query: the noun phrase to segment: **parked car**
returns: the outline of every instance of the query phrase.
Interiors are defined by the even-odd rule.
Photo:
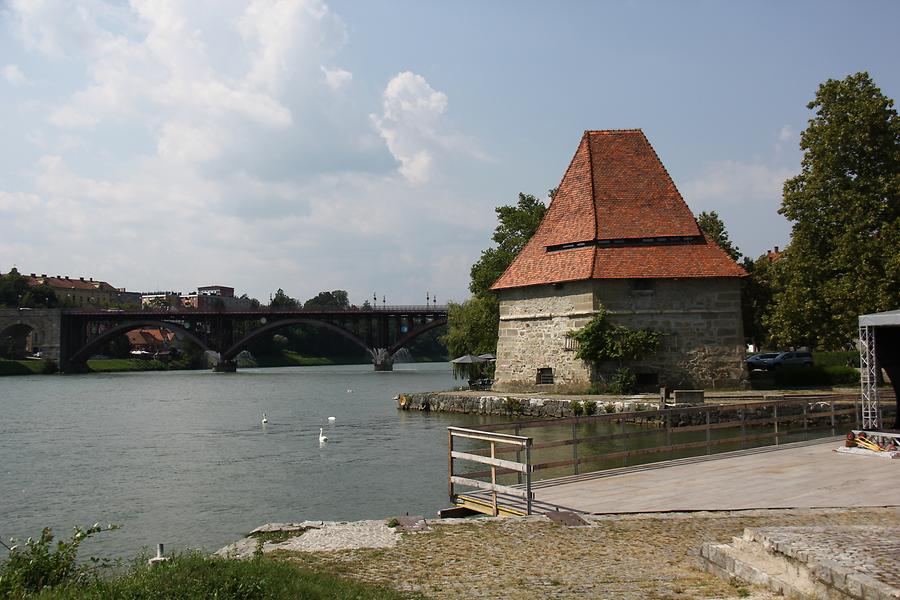
[[[746,360],[747,368],[750,370],[760,369],[765,370],[773,370],[785,366],[812,366],[813,362],[812,354],[807,351],[789,351],[791,352],[771,353],[763,353],[752,356]]]

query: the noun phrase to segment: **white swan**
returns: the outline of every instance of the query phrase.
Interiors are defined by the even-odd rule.
[[[324,443],[328,441],[328,438],[324,435],[323,430],[324,429],[320,427],[319,440],[320,443]]]
[[[326,419],[330,422],[334,422],[336,421],[336,417],[332,416],[330,416]]]
[[[266,413],[264,411],[263,415],[263,419],[262,417],[261,423],[264,425],[268,423],[268,421]]]
[[[351,389],[347,389],[347,393],[353,393],[353,390]]]

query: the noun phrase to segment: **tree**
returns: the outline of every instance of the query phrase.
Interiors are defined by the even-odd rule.
[[[472,266],[470,274],[470,291],[476,296],[487,292],[496,280],[501,276],[537,229],[546,211],[546,207],[542,201],[529,194],[519,193],[518,203],[514,206],[508,205],[495,208],[499,223],[495,229],[492,239],[498,246],[483,250],[479,260]]]
[[[742,265],[749,275],[742,280],[741,299],[744,337],[759,347],[768,344],[770,337],[764,318],[770,309],[772,301],[774,282],[774,266],[771,258],[767,255],[762,255],[754,261],[748,257],[744,258]]]
[[[703,211],[697,216],[697,222],[702,232],[715,242],[736,262],[740,260],[742,254],[731,241],[724,224],[716,211],[707,212]]]
[[[774,266],[776,287],[771,314],[765,319],[774,340],[783,345],[813,345],[826,348],[838,348],[855,336],[858,314],[894,309],[900,304],[900,197],[900,122],[892,100],[884,95],[865,71],[840,80],[828,80],[819,87],[814,100],[806,106],[815,113],[799,142],[804,152],[800,174],[786,182],[780,213],[793,222],[791,243]]]
[[[27,293],[29,289],[27,278],[19,274],[14,266],[8,273],[0,277],[0,307],[16,307],[21,305],[21,300]]]
[[[289,296],[280,288],[279,288],[270,302],[270,307],[273,308],[284,309],[299,308],[299,302]]]
[[[49,285],[44,284],[40,284],[35,286],[30,287],[21,299],[20,306],[35,308],[54,308],[58,306],[59,302],[56,293]]]
[[[499,322],[499,301],[490,288],[509,266],[537,229],[546,211],[544,203],[533,196],[520,193],[516,206],[506,205],[495,208],[499,223],[495,229],[492,239],[497,245],[483,251],[480,258],[470,269],[470,287],[473,297],[460,304],[452,303],[448,306],[448,333],[443,339],[451,356],[455,357],[466,354],[496,353]],[[557,190],[553,189],[549,191],[551,199]]]
[[[347,292],[343,290],[336,290],[332,291],[324,291],[320,292],[314,297],[306,301],[303,306],[304,309],[344,310],[348,309],[350,305]]]

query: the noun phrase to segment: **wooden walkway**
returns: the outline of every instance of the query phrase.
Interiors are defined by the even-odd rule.
[[[843,443],[843,436],[818,440],[663,462],[533,482],[533,512],[544,513],[553,510],[565,510],[590,514],[735,510],[789,508],[900,506],[900,498],[894,488],[900,479],[900,460],[839,453],[832,451]],[[507,509],[507,514],[526,510],[520,498],[500,494],[498,499]],[[490,501],[490,493],[465,494],[474,501]]]

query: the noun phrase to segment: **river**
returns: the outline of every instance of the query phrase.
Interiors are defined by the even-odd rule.
[[[6,377],[0,379],[0,537],[35,537],[45,525],[53,527],[55,534],[69,536],[72,526],[112,521],[123,528],[103,534],[84,547],[89,554],[130,558],[162,542],[170,549],[198,548],[211,552],[268,521],[351,520],[413,514],[432,516],[448,504],[446,485],[446,426],[490,422],[490,417],[400,412],[392,398],[402,392],[450,389],[456,385],[449,364],[397,364],[393,372],[375,373],[370,365],[245,369],[231,375],[199,371]],[[317,438],[321,426],[330,440],[322,446]],[[265,411],[269,423],[260,424]]]

